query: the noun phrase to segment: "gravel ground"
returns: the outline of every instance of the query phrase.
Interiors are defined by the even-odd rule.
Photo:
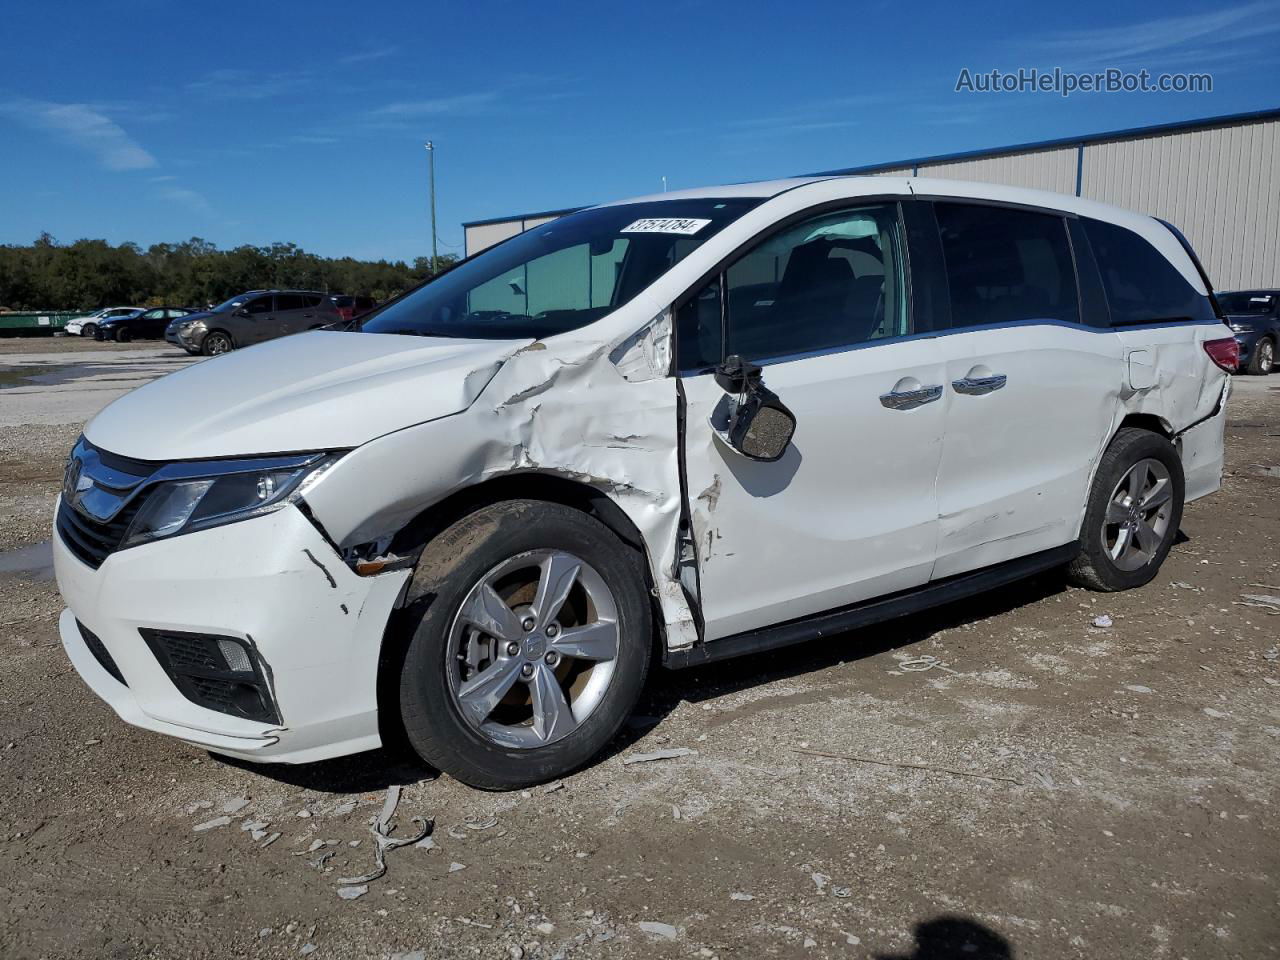
[[[946,609],[790,650],[654,678],[633,724],[600,762],[552,789],[484,794],[382,752],[303,767],[258,767],[228,762],[167,739],[126,727],[76,677],[56,640],[57,589],[39,572],[0,572],[0,934],[0,957],[833,957],[935,960],[981,957],[1260,958],[1280,953],[1280,833],[1275,814],[1280,792],[1280,610],[1240,604],[1245,593],[1280,595],[1280,386],[1240,377],[1230,408],[1228,473],[1222,493],[1187,507],[1182,541],[1149,587],[1119,595],[1088,594],[1050,575]],[[0,425],[0,551],[43,541],[63,460],[80,422]],[[433,820],[432,844],[390,850],[387,873],[353,901],[341,898],[338,878],[367,872],[373,864],[371,825],[393,784],[402,787],[392,835],[412,836],[415,816]],[[670,748],[697,751],[669,759],[624,764],[635,753]]]

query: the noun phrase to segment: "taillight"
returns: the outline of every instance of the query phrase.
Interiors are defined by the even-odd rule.
[[[1203,345],[1204,350],[1218,367],[1230,373],[1236,372],[1239,364],[1239,346],[1234,337],[1205,341]]]

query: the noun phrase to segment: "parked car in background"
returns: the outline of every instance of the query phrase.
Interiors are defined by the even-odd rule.
[[[95,340],[125,342],[137,339],[158,339],[164,337],[168,324],[175,319],[186,316],[192,312],[189,308],[162,306],[104,319],[99,322],[95,334]]]
[[[681,668],[821,637],[828,643],[857,642],[845,632],[1064,566],[1072,581],[1099,592],[1138,588],[1155,577],[1178,534],[1184,503],[1216,492],[1222,479],[1225,407],[1239,347],[1216,310],[1207,275],[1179,232],[1158,220],[1077,197],[987,184],[884,177],[827,177],[682,190],[580,211],[506,240],[395,300],[351,331],[319,331],[184,368],[118,399],[89,422],[67,465],[52,551],[62,597],[61,640],[78,673],[124,720],[242,760],[304,763],[378,747],[386,730],[405,736],[426,761],[479,788],[518,788],[559,777],[590,761],[614,737],[638,699],[654,656]]]
[[[193,313],[170,325],[164,333],[165,339],[192,354],[217,355],[231,350],[291,334],[324,327],[341,321],[342,317],[329,295],[316,291],[288,290],[254,290],[234,297],[208,311]]]
[[[1266,375],[1270,373],[1275,362],[1277,347],[1280,343],[1280,290],[1274,289],[1223,292],[1216,296],[1239,345],[1241,369],[1249,374]]]
[[[68,335],[77,335],[90,338],[95,336],[98,326],[103,320],[131,316],[143,312],[143,308],[133,307],[112,307],[100,310],[87,316],[68,321],[64,328],[64,332]]]
[[[348,322],[371,311],[377,306],[377,302],[371,297],[363,296],[335,295],[331,297],[342,319]]]

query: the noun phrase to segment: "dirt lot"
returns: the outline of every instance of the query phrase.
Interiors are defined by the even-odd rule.
[[[241,766],[122,724],[75,676],[55,636],[59,599],[37,550],[12,552],[45,539],[62,462],[84,419],[125,384],[169,369],[155,345],[43,359],[68,345],[0,341],[0,561],[0,957],[549,957],[1152,958],[1265,957],[1280,954],[1280,659],[1280,610],[1240,605],[1244,593],[1280,595],[1280,379],[1238,378],[1230,410],[1228,473],[1222,493],[1187,508],[1181,541],[1152,585],[1120,596],[1085,593],[1051,575],[959,606],[796,649],[653,679],[635,722],[604,760],[553,789],[487,795],[380,753],[305,767]],[[403,785],[394,833],[407,836],[414,816],[434,819],[434,846],[391,850],[388,873],[357,900],[339,899],[337,879],[373,866],[371,827],[391,784]],[[697,753],[626,766],[633,753],[674,746]]]

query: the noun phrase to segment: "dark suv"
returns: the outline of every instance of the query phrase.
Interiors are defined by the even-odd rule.
[[[1217,298],[1239,345],[1239,368],[1253,375],[1267,375],[1275,362],[1277,346],[1280,342],[1280,290],[1265,289],[1246,291],[1219,292]]]
[[[272,291],[255,290],[233,297],[209,311],[193,314],[169,325],[164,338],[192,354],[217,355],[234,349],[291,334],[319,328],[341,321],[341,315],[329,295],[315,291],[284,290]]]

